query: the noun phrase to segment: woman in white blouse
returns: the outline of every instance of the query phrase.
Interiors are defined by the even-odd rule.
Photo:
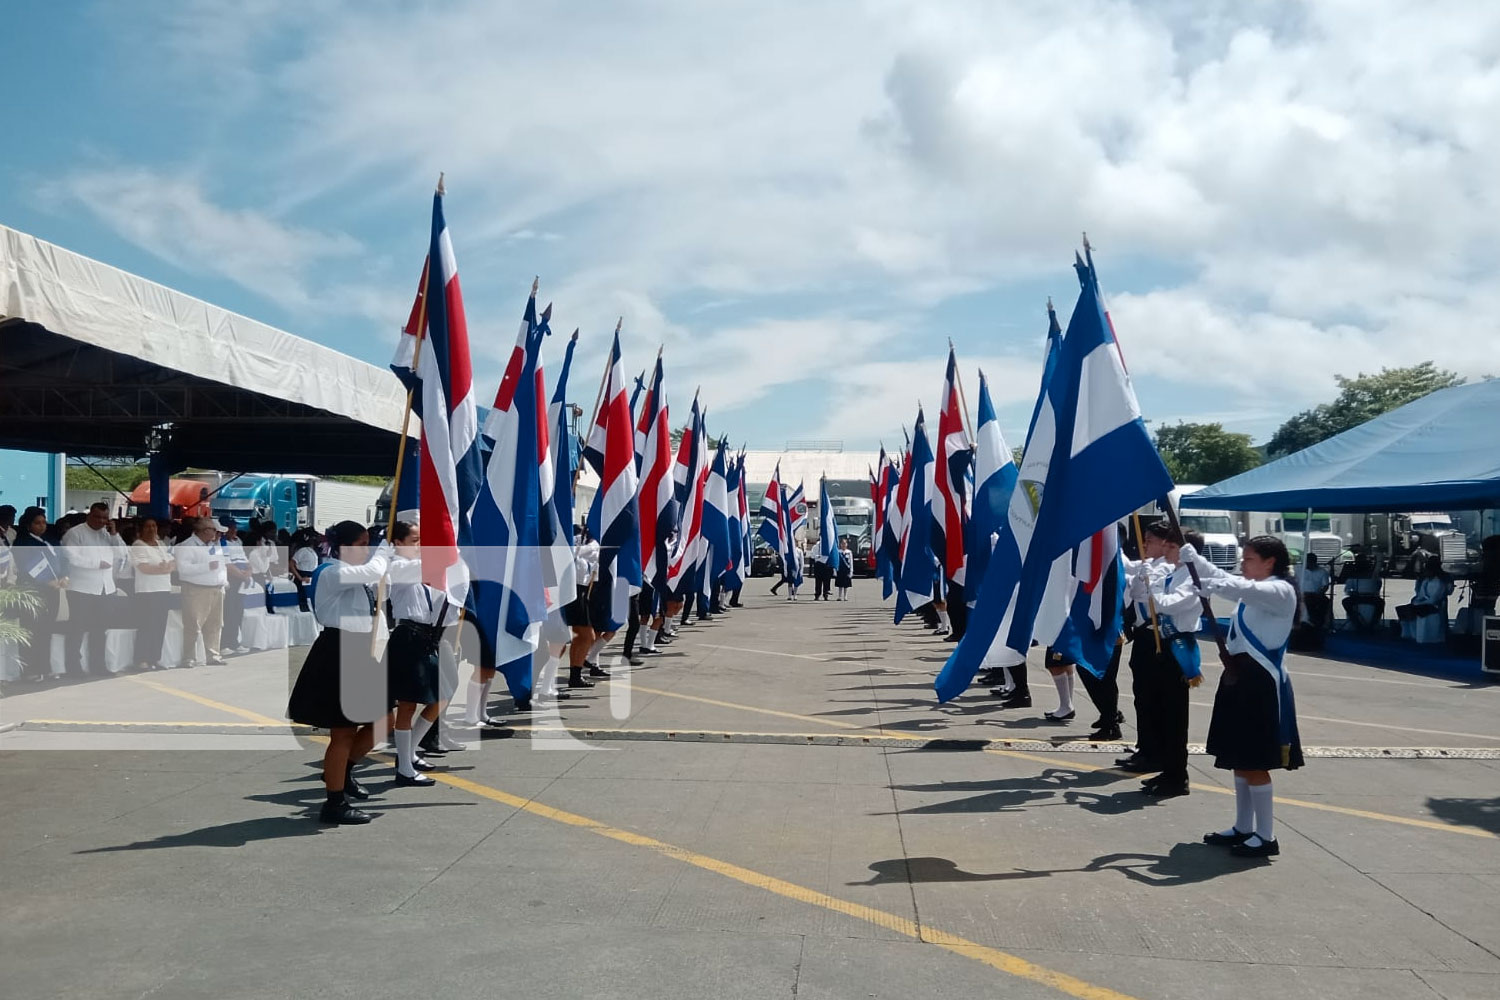
[[[159,534],[159,525],[155,518],[145,517],[139,521],[136,540],[129,547],[129,558],[134,574],[133,618],[136,626],[133,659],[136,670],[165,669],[161,664],[162,645],[171,601],[171,575],[176,562]]]
[[[376,586],[386,574],[391,551],[388,543],[370,551],[368,530],[357,522],[344,521],[329,529],[330,559],[318,567],[310,579],[314,614],[323,628],[304,661],[290,697],[286,715],[295,722],[329,730],[330,740],[322,766],[327,798],[319,816],[322,822],[336,824],[365,824],[372,816],[350,804],[348,798],[367,799],[370,793],[352,776],[353,766],[373,748],[375,722],[388,722],[392,705],[383,671],[372,650],[372,634],[376,627]]]
[[[1237,857],[1268,858],[1280,853],[1274,830],[1271,770],[1301,768],[1303,761],[1290,678],[1283,660],[1299,607],[1298,590],[1291,576],[1289,553],[1283,543],[1270,535],[1251,538],[1243,547],[1242,576],[1229,575],[1211,564],[1188,545],[1180,550],[1183,561],[1191,559],[1203,583],[1203,594],[1238,599],[1225,645],[1224,670],[1215,699],[1207,746],[1218,767],[1235,771],[1236,817],[1232,828],[1204,836],[1205,843],[1229,847]]]

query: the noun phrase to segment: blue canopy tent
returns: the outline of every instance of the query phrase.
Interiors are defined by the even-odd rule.
[[[1380,512],[1410,510],[1475,510],[1500,508],[1500,378],[1440,390],[1313,446],[1181,498],[1181,507],[1238,510],[1314,510],[1344,512]]]

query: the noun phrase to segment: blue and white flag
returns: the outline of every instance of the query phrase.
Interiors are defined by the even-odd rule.
[[[974,478],[975,486],[970,520],[966,526],[966,542],[967,572],[974,581],[982,581],[991,557],[992,537],[999,531],[1018,476],[1018,470],[1011,452],[1001,433],[989,393],[987,379],[981,370],[979,377],[978,419]],[[966,602],[972,608],[978,593],[966,593]]]
[[[1054,621],[1044,602],[1060,562],[1065,579],[1072,576],[1072,550],[1145,503],[1171,491],[1171,479],[1147,433],[1113,330],[1104,308],[1091,258],[1076,264],[1083,286],[1037,413],[1008,512],[965,634],[934,684],[940,701],[950,700],[965,689],[1007,620],[1010,626],[1003,645],[1023,654],[1032,640],[1051,645],[1072,608],[1066,602]]]
[[[821,559],[836,573],[840,557],[836,522],[825,476],[820,482],[819,519],[819,552]]]
[[[767,486],[758,514],[762,518],[757,533],[778,555],[783,551],[782,540],[782,492],[778,462],[771,479]]]
[[[540,527],[540,543],[546,551],[550,571],[547,578],[548,612],[559,612],[562,606],[576,598],[577,581],[574,557],[573,518],[573,451],[570,447],[566,391],[578,335],[576,328],[566,347],[564,360],[549,403],[547,423],[550,437],[546,451],[549,461],[544,463],[542,470],[543,516]],[[541,379],[541,362],[538,358],[539,384]],[[550,317],[550,305],[545,314]]]
[[[931,507],[935,479],[934,456],[928,441],[923,414],[920,408],[912,437],[906,544],[901,556],[900,576],[896,593],[894,620],[898,625],[911,610],[933,600],[937,595],[935,587],[940,574],[940,564],[932,548]]]
[[[702,522],[702,535],[706,546],[705,553],[706,579],[702,586],[707,590],[732,568],[731,551],[731,513],[728,475],[727,441],[721,440],[715,454],[704,491]]]
[[[745,528],[741,506],[741,486],[743,482],[743,456],[727,461],[726,491],[729,510],[727,527],[728,537],[728,565],[722,576],[723,588],[732,591],[739,589],[748,573],[744,564],[745,556],[744,548]]]

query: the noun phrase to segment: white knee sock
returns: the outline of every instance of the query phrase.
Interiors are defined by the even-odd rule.
[[[1066,675],[1068,683],[1068,697],[1069,705],[1072,706],[1077,684],[1076,668],[1068,671]]]
[[[1261,841],[1268,842],[1275,840],[1273,813],[1273,784],[1269,782],[1263,785],[1253,785],[1248,788],[1253,805],[1254,817],[1254,832]]]
[[[655,639],[657,632],[649,627],[642,628],[642,638],[640,644],[640,648],[644,651],[655,651]]]
[[[471,726],[478,725],[480,721],[480,714],[486,700],[484,696],[484,685],[477,681],[471,680],[468,684],[464,718],[465,722]]]
[[[939,610],[937,613],[943,629],[951,631],[951,625],[949,615],[946,610]]]
[[[1250,792],[1251,787],[1245,777],[1236,774],[1234,779],[1236,807],[1235,820],[1231,828],[1220,832],[1221,836],[1228,837],[1251,834],[1254,830],[1254,811],[1252,798]]]
[[[433,721],[429,721],[419,714],[413,720],[411,728],[412,740],[413,748],[417,748],[435,723]]]
[[[1073,711],[1071,692],[1070,676],[1067,672],[1059,674],[1054,674],[1052,678],[1059,694],[1059,706],[1054,715],[1066,715]]]
[[[410,729],[404,730],[396,729],[393,733],[393,739],[397,752],[397,772],[407,777],[414,777],[416,773],[413,763],[413,734]]]
[[[586,659],[588,663],[598,664],[598,656],[609,640],[606,638],[600,638],[595,641],[590,648]]]

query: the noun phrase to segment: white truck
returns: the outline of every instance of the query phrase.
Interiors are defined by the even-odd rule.
[[[1347,539],[1339,533],[1342,523],[1331,514],[1312,512],[1310,523],[1308,511],[1258,512],[1250,514],[1249,534],[1253,536],[1265,534],[1277,537],[1286,545],[1294,565],[1301,565],[1304,545],[1315,555],[1322,566],[1329,567],[1340,558],[1352,536]]]
[[[1229,572],[1239,572],[1241,538],[1236,529],[1235,514],[1227,510],[1182,508],[1180,502],[1182,498],[1205,488],[1203,484],[1181,484],[1171,491],[1171,501],[1178,511],[1180,522],[1184,530],[1193,530],[1200,533],[1204,540],[1202,555],[1216,566]],[[1138,511],[1143,520],[1153,520],[1167,515],[1158,502],[1154,502]]]

